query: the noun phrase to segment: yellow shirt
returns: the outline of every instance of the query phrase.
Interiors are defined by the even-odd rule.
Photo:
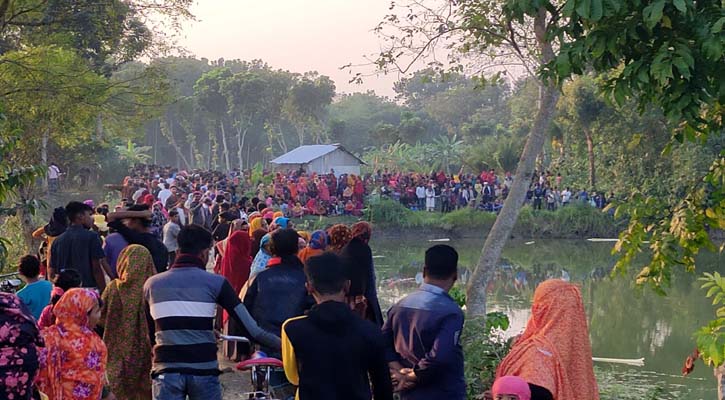
[[[282,359],[287,380],[294,386],[299,386],[299,378],[298,367],[294,348],[286,333],[286,325],[291,321],[307,318],[307,316],[301,316],[289,319],[283,324],[281,335]],[[294,399],[299,400],[299,391],[298,389]]]

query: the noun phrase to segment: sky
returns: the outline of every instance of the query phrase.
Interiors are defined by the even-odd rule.
[[[197,0],[192,10],[198,21],[186,22],[178,38],[179,44],[194,56],[215,60],[219,58],[248,60],[262,59],[275,69],[282,69],[300,73],[313,70],[332,78],[335,82],[338,93],[362,92],[372,90],[383,96],[394,97],[392,85],[400,77],[396,75],[367,76],[362,85],[349,82],[356,72],[370,73],[375,70],[370,66],[361,66],[352,71],[339,69],[346,64],[366,64],[365,56],[377,54],[380,50],[380,39],[371,31],[389,11],[390,0]]]

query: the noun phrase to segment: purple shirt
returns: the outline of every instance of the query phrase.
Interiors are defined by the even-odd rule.
[[[104,251],[109,265],[116,276],[117,274],[117,269],[116,267],[118,258],[121,252],[124,248],[128,246],[128,243],[120,233],[111,233],[106,239],[104,245]]]

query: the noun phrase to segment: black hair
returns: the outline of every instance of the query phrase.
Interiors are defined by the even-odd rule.
[[[82,279],[80,274],[77,270],[73,269],[67,269],[58,273],[55,278],[53,283],[57,287],[61,288],[65,293],[72,288],[80,287],[82,283]],[[51,299],[51,304],[55,305],[59,301],[62,296],[58,295],[54,295]]]
[[[182,227],[177,238],[180,253],[195,255],[200,255],[203,251],[211,248],[213,243],[212,234],[205,228],[199,225],[193,224]]]
[[[54,280],[54,285],[66,291],[72,288],[80,287],[82,281],[80,273],[74,269],[65,269],[57,274]]]
[[[453,247],[446,245],[435,245],[428,249],[425,254],[425,266],[424,268],[427,276],[436,279],[447,279],[457,274],[458,253],[456,251]]]
[[[274,232],[271,237],[272,247],[272,251],[277,257],[283,258],[296,255],[299,249],[299,234],[293,229],[281,229]]]
[[[20,274],[28,278],[36,278],[40,273],[40,262],[38,258],[34,255],[26,255],[21,257],[19,263],[18,270]]]
[[[127,211],[132,211],[136,212],[143,211],[147,211],[151,208],[146,204],[135,204],[129,207],[128,207]],[[145,218],[135,218],[137,219],[141,222],[142,226],[146,228],[150,227],[152,222],[151,219]]]
[[[58,236],[63,233],[64,233],[68,225],[68,221],[65,208],[59,207],[54,209],[53,213],[47,225],[45,225],[44,230],[45,234],[49,236]]]
[[[314,290],[323,295],[330,295],[340,293],[344,288],[345,284],[348,280],[342,260],[339,256],[331,252],[327,252],[317,256],[315,256],[308,259],[304,268],[307,280]]]
[[[93,213],[93,208],[86,204],[76,201],[72,201],[67,204],[65,208],[65,212],[69,220],[72,222],[77,218],[83,214],[87,212]]]
[[[179,213],[177,209],[173,209],[168,212],[169,219],[175,216],[179,215]]]

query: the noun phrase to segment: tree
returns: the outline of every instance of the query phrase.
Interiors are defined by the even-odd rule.
[[[147,153],[152,149],[151,146],[137,146],[129,139],[125,146],[116,146],[116,150],[121,160],[125,161],[131,166],[148,162],[153,158]]]
[[[226,68],[218,68],[210,71],[201,76],[194,86],[195,96],[202,110],[206,111],[216,122],[222,142],[224,159],[226,170],[231,170],[230,156],[225,127],[228,123],[227,117],[227,113],[229,106],[227,102],[228,98],[222,91],[222,87],[223,81],[232,77],[232,73],[230,69]],[[210,144],[216,142],[216,128],[209,134],[213,136]]]
[[[306,131],[312,130],[313,139],[318,145],[325,140],[322,122],[324,117],[325,112],[335,94],[335,88],[334,84],[330,78],[325,76],[321,76],[315,72],[307,73],[295,82],[284,105],[283,111],[286,119],[294,125],[300,146],[304,144]]]
[[[605,119],[602,113],[607,111],[604,102],[597,93],[594,81],[590,78],[581,78],[575,80],[564,88],[564,98],[568,100],[561,103],[563,118],[568,121],[572,128],[583,132],[587,148],[589,175],[589,188],[596,189],[595,154],[595,147],[593,130],[597,121]]]

